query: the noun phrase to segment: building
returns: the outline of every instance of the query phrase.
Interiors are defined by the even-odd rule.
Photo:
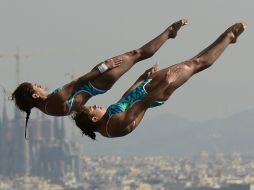
[[[56,117],[51,120],[42,113],[37,112],[35,118],[30,118],[28,124],[28,140],[26,140],[24,136],[25,124],[25,118],[21,112],[15,108],[14,111],[14,119],[9,119],[6,108],[6,96],[4,100],[2,113],[2,117],[0,121],[0,176],[8,177],[29,175],[41,177],[55,181],[65,178],[65,174],[74,173],[76,178],[79,178],[80,168],[79,154],[76,148],[74,149],[71,145],[76,144],[67,140],[65,127],[63,118],[58,118]]]
[[[226,185],[219,188],[217,186],[216,188],[212,187],[203,187],[195,188],[185,189],[188,190],[252,190],[254,189],[253,185],[249,184],[226,184]]]

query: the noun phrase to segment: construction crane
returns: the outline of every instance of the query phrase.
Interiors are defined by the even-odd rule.
[[[19,48],[16,48],[16,53],[10,55],[6,54],[0,54],[0,58],[14,58],[16,63],[16,84],[19,85],[20,83],[20,62],[21,58],[27,58],[31,56],[31,55],[20,54]]]

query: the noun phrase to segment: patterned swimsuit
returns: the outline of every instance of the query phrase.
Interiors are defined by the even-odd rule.
[[[72,112],[71,111],[71,110],[75,96],[80,93],[85,92],[83,93],[88,93],[89,95],[94,96],[105,93],[108,90],[104,90],[98,89],[95,87],[89,82],[88,82],[82,86],[79,87],[75,89],[72,93],[68,98],[67,100],[68,110],[69,110],[68,113]],[[56,93],[64,89],[66,85],[63,86],[58,88],[51,93]]]
[[[147,94],[145,87],[148,83],[150,83],[152,79],[146,79],[137,87],[133,90],[126,96],[121,98],[117,103],[110,105],[107,109],[107,114],[111,117],[116,114],[127,110],[131,107],[137,102],[141,101]],[[155,107],[164,104],[164,102],[162,101],[156,101],[152,103],[150,107]]]

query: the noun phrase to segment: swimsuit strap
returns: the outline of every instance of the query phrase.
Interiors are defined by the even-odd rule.
[[[112,138],[112,137],[109,133],[107,128],[108,126],[109,121],[111,117],[109,117],[106,124],[106,131],[107,137]]]
[[[48,101],[47,101],[44,107],[45,113],[49,115],[50,115],[48,111],[47,110]]]
[[[97,88],[92,85],[90,81],[87,82],[87,83],[82,86],[79,87],[74,90],[68,98],[66,104],[67,102],[68,110],[68,115],[71,112],[73,104],[75,100],[75,96],[81,93],[86,93],[90,95],[90,96],[94,96],[105,93],[108,90],[102,90]]]

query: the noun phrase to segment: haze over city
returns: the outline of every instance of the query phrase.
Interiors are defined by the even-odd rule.
[[[53,1],[48,0],[36,2],[31,0],[23,1],[1,1],[0,12],[1,31],[0,36],[0,83],[10,93],[16,88],[16,64],[15,55],[18,49],[20,57],[20,71],[19,82],[28,81],[46,86],[50,91],[70,81],[72,76],[77,77],[92,69],[94,65],[108,58],[139,47],[153,38],[175,21],[184,18],[189,19],[189,25],[183,27],[174,40],[169,40],[152,58],[139,63],[121,78],[107,94],[94,97],[88,104],[99,104],[106,106],[118,100],[121,96],[143,71],[152,66],[156,61],[160,63],[159,67],[163,68],[182,61],[195,55],[212,42],[227,28],[236,22],[244,20],[248,22],[247,32],[240,36],[237,43],[230,46],[216,62],[214,66],[194,77],[174,93],[171,99],[163,106],[148,111],[144,120],[155,119],[161,115],[165,118],[170,114],[194,122],[203,122],[216,118],[224,118],[243,111],[254,109],[254,90],[252,86],[254,79],[253,74],[254,66],[251,58],[253,49],[252,45],[253,39],[253,12],[252,8],[254,3],[250,0],[229,2],[217,0],[211,1],[206,0],[188,1],[156,1],[152,2],[131,0],[127,2],[113,0],[105,1],[63,1],[59,0]],[[8,100],[8,109],[9,117],[13,116],[14,103]],[[138,137],[142,139],[143,134],[156,135],[150,134],[143,125]],[[66,116],[67,127],[73,125]],[[2,109],[3,96],[1,92],[0,104]],[[157,119],[156,126],[163,125]],[[124,137],[128,142],[129,137]],[[158,129],[163,131],[162,127]]]

